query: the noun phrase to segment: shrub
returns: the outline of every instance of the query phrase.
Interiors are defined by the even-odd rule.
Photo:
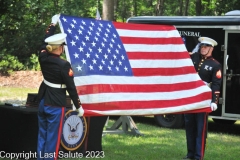
[[[38,56],[36,54],[32,54],[30,58],[27,60],[26,65],[28,70],[40,71],[38,70],[40,70],[40,64],[38,60]]]
[[[0,54],[0,72],[6,74],[10,74],[14,71],[18,71],[24,69],[24,65],[20,62],[19,61],[17,57],[6,53],[6,49],[1,53]]]

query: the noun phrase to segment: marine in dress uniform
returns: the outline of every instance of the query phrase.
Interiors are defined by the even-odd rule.
[[[39,55],[39,60],[44,80],[41,84],[38,93],[39,106],[38,115],[38,122],[39,126],[37,151],[38,159],[50,160],[57,159],[60,143],[65,112],[66,100],[66,90],[69,94],[70,98],[71,98],[76,109],[79,113],[79,116],[82,116],[84,112],[81,106],[81,103],[78,95],[76,89],[73,79],[73,72],[71,66],[69,62],[60,58],[61,53],[64,51],[64,47],[66,35],[67,34],[61,33],[53,35],[55,31],[56,27],[55,26],[59,19],[59,15],[52,16],[52,21],[51,25],[47,28],[45,37],[45,41]]]
[[[221,64],[212,57],[212,53],[213,47],[217,45],[216,41],[210,38],[206,37],[201,37],[198,39],[200,42],[199,46],[200,48],[200,52],[194,53],[190,52],[190,56],[193,62],[195,68],[200,77],[204,82],[206,84],[211,88],[212,92],[212,100],[210,106],[213,112],[217,109],[217,106],[220,92],[220,88],[222,80]],[[208,113],[191,113],[184,115],[185,119],[186,136],[187,142],[187,155],[184,159],[189,159],[202,160],[204,156],[206,140],[207,133]]]

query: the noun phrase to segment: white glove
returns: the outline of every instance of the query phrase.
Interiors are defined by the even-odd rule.
[[[212,111],[218,110],[216,109],[218,108],[216,103],[211,103],[211,105],[210,106]]]
[[[60,14],[56,14],[58,15],[54,15],[52,18],[52,19],[51,23],[56,25],[58,23],[60,16]]]
[[[199,42],[192,51],[192,54],[196,53],[197,52],[198,52],[200,44]]]
[[[81,107],[83,106],[79,107],[81,108],[74,110],[78,112],[78,116],[81,117],[83,116],[84,112],[83,108]]]

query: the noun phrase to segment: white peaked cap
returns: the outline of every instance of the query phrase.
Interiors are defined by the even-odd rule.
[[[49,37],[45,39],[45,42],[51,45],[51,44],[54,45],[60,45],[64,43],[65,41],[66,36],[67,38],[67,34],[63,33],[58,33],[60,34],[56,34]]]
[[[225,14],[227,16],[239,16],[240,14],[240,10],[232,10],[234,11],[230,11]]]
[[[218,43],[214,40],[210,38],[206,37],[201,37],[197,40],[202,44],[207,44],[213,46],[213,47],[217,45]]]

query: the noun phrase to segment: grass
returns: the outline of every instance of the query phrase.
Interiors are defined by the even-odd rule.
[[[16,103],[25,104],[27,98],[27,94],[30,93],[37,93],[38,91],[38,89],[34,88],[33,89],[29,88],[24,88],[8,87],[0,87],[0,104],[7,103]]]
[[[186,155],[186,146],[185,129],[172,129],[162,128],[157,126],[153,124],[154,122],[153,118],[144,117],[140,117],[140,121],[134,117],[136,119],[135,122],[139,130],[144,136],[139,137],[123,134],[125,135],[114,135],[108,134],[103,137],[102,141],[103,149],[106,155],[105,159],[108,160],[114,159],[115,160],[120,160],[124,158],[134,160],[134,159],[143,160],[179,160]],[[209,121],[209,130],[207,142],[207,146],[205,154],[205,160],[235,160],[239,159],[240,141],[240,134],[232,134],[231,131],[225,130],[223,126],[221,126],[222,130],[218,132],[211,131],[216,127],[214,122]],[[234,130],[240,130],[240,125],[239,123],[229,127]]]
[[[135,136],[127,134],[107,134],[102,137],[102,145],[105,156],[103,159],[108,160],[124,160],[122,159],[131,160],[179,160],[186,155],[186,146],[185,129],[172,129],[162,128],[156,125],[154,121],[153,117],[132,117],[137,126],[139,131],[144,136]],[[209,121],[209,128],[206,151],[204,160],[239,160],[240,151],[240,123],[238,122],[233,125],[229,125],[217,124],[210,120]],[[28,93],[36,93],[38,89],[16,88],[0,87],[0,99],[1,103],[5,103],[6,101],[18,99],[17,100],[25,101]],[[108,127],[111,127],[116,120],[116,118],[111,117],[108,124]],[[90,159],[88,158],[80,158],[83,159]],[[100,158],[94,158],[97,159],[102,159]]]

